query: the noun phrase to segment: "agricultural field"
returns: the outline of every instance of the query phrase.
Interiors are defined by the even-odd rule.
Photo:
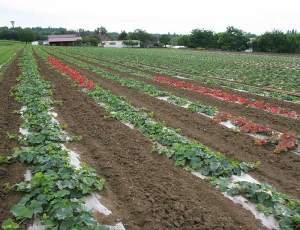
[[[300,147],[300,56],[276,56],[215,52],[202,52],[160,49],[105,49],[101,48],[32,46],[27,45],[17,56],[6,70],[0,83],[1,93],[0,138],[0,179],[1,189],[0,221],[4,229],[29,228],[34,220],[50,229],[300,229]],[[96,197],[108,210],[102,212],[84,204],[88,197]]]
[[[20,50],[24,45],[24,44],[20,42],[4,40],[0,40],[0,70],[1,72],[1,68],[5,65],[4,64],[8,62],[12,56]],[[0,77],[1,79],[1,74]]]

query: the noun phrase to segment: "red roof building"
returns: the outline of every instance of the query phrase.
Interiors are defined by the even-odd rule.
[[[64,35],[48,35],[48,39],[49,45],[62,46],[72,46],[74,45],[76,40],[82,40],[82,38],[77,34],[66,34]]]

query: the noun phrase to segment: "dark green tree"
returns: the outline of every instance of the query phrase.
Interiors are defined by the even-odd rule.
[[[290,33],[291,34],[287,34],[287,46],[286,44],[287,52],[290,53],[299,53],[300,51],[300,34]]]
[[[100,34],[105,35],[109,34],[108,33],[107,29],[104,27],[102,25],[99,29]]]
[[[118,37],[118,40],[126,40],[127,38],[127,33],[124,31],[126,30],[122,31],[121,32]]]
[[[298,53],[300,50],[300,34],[297,34],[295,30],[289,31],[285,34],[282,31],[278,30],[274,30],[271,32],[266,32],[260,36],[258,36],[255,40],[255,41],[257,48],[255,51],[262,52],[285,53]]]
[[[57,29],[56,30],[53,34],[57,35],[61,35],[68,34],[68,32],[66,28],[63,28],[61,27]]]
[[[226,32],[220,33],[218,35],[218,41],[217,41],[219,45],[222,50],[237,51],[243,51],[250,47],[250,40],[246,33],[241,30],[238,29],[233,27],[234,26],[228,26]]]
[[[140,42],[140,46],[142,47],[146,47],[150,45],[156,39],[152,35],[148,33],[144,30],[140,29],[137,29],[132,32],[128,33],[127,39],[130,40],[139,40]]]
[[[214,32],[210,30],[206,30],[202,29],[203,30],[197,29],[193,29],[195,30],[192,30],[189,40],[190,42],[190,46],[194,48],[198,47],[202,47],[207,49],[216,48],[217,46],[217,36]]]
[[[98,46],[99,42],[99,38],[98,40],[97,37],[93,36],[89,38],[89,42],[91,45],[92,46]]]
[[[166,48],[166,45],[170,43],[171,39],[169,35],[165,34],[164,34],[160,37],[159,42],[165,46]]]
[[[11,40],[12,38],[12,32],[9,28],[8,30],[8,27],[1,27],[0,30],[0,39],[5,40]]]
[[[21,30],[18,35],[19,35],[19,40],[22,42],[26,42],[26,44],[34,41],[34,34],[31,30],[25,29],[23,30]]]
[[[190,47],[190,35],[182,35],[178,37],[177,40],[177,45],[183,46]]]

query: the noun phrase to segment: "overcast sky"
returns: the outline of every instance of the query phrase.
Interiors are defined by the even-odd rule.
[[[98,27],[103,26],[110,32],[121,32],[122,29],[129,33],[135,29],[141,29],[145,30],[149,33],[157,33],[164,34],[169,32],[179,34],[189,34],[194,29],[207,29],[216,32],[226,31],[226,26],[233,26],[246,32],[250,32],[259,35],[267,31],[278,29],[284,32],[288,30],[295,29],[300,33],[300,0],[205,0],[187,0],[183,1],[167,0],[151,0],[147,1],[139,0],[47,0],[0,0],[0,27],[6,26],[11,27],[10,21],[15,21],[15,27],[61,27],[68,29],[78,30],[80,28],[92,31]]]

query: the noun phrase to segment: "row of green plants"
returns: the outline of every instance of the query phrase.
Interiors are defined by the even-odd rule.
[[[7,188],[21,192],[24,194],[19,203],[12,207],[11,210],[15,220],[9,218],[2,223],[2,229],[18,229],[21,223],[34,217],[38,216],[43,226],[47,229],[108,229],[108,227],[100,225],[92,218],[93,210],[89,210],[84,207],[84,202],[81,198],[85,195],[90,194],[103,188],[104,181],[93,168],[89,167],[83,163],[79,168],[70,164],[69,150],[64,149],[62,143],[80,139],[80,136],[71,137],[64,133],[63,129],[66,125],[61,126],[53,119],[54,115],[50,113],[51,107],[60,103],[49,99],[52,94],[51,85],[42,78],[38,72],[38,67],[32,51],[31,46],[27,45],[25,48],[19,61],[19,65],[23,73],[17,78],[18,84],[11,89],[11,96],[24,107],[20,110],[14,112],[23,116],[24,122],[20,127],[29,131],[27,134],[8,134],[8,138],[12,138],[18,140],[22,148],[15,148],[13,155],[6,158],[6,162],[12,162],[19,161],[29,165],[32,176],[30,180],[21,182],[14,185],[7,185]]]
[[[116,81],[122,85],[129,88],[133,88],[141,91],[152,97],[162,97],[167,96],[167,101],[176,105],[180,106],[184,106],[186,105],[189,110],[199,113],[203,113],[210,116],[214,116],[213,119],[214,122],[218,122],[230,120],[234,124],[238,127],[236,130],[248,133],[260,133],[270,136],[262,140],[255,138],[255,143],[260,146],[264,144],[271,144],[276,145],[274,152],[276,153],[287,152],[285,151],[296,149],[299,145],[300,139],[297,135],[290,132],[280,134],[274,130],[268,127],[260,125],[251,121],[249,121],[245,118],[233,116],[227,113],[226,112],[226,116],[222,115],[225,112],[219,112],[216,107],[206,106],[197,101],[191,103],[183,98],[177,97],[168,92],[158,90],[156,87],[142,83],[133,79],[125,78],[119,75],[113,74],[100,68],[78,60],[66,55],[59,53],[55,52],[55,54],[64,59],[72,63],[84,68],[91,70],[96,73],[101,75],[103,77]],[[39,50],[38,52],[46,58],[47,54]],[[267,128],[268,132],[264,132]],[[49,57],[47,57],[48,61],[49,63]],[[238,120],[240,122],[235,122]]]
[[[154,97],[167,97],[169,102],[180,106],[188,104],[188,101],[182,98],[173,95],[169,92],[160,90],[155,87],[130,78],[125,78],[121,76],[104,70],[100,68],[86,63],[73,58],[72,57],[55,52],[56,56],[68,61],[81,67],[92,71],[106,78],[116,81],[122,85],[129,88],[133,88],[143,92],[148,95]],[[217,113],[217,108],[209,106],[206,106],[197,101],[198,102],[193,102],[189,104],[187,108],[190,110],[201,113],[204,113],[211,116]],[[40,49],[35,49],[38,54],[45,59],[45,58],[49,59],[48,54],[44,52]],[[52,53],[54,52],[49,52]]]
[[[265,183],[260,184],[243,181],[231,183],[231,175],[240,175],[259,166],[260,162],[253,164],[242,163],[229,158],[225,158],[221,153],[213,151],[207,147],[197,142],[189,140],[179,135],[177,130],[173,128],[165,126],[163,122],[157,122],[153,120],[153,113],[146,113],[145,109],[133,107],[130,103],[125,102],[125,98],[114,95],[107,90],[102,89],[98,84],[95,84],[95,88],[91,90],[82,90],[96,101],[110,113],[105,119],[113,118],[133,125],[145,136],[155,143],[153,150],[161,154],[164,154],[175,161],[175,165],[186,167],[190,170],[200,171],[205,176],[210,176],[205,179],[221,190],[231,196],[240,194],[248,198],[249,201],[257,204],[257,210],[262,212],[266,215],[272,215],[279,219],[280,228],[288,230],[300,228],[300,200],[294,201],[284,194],[277,192],[275,188]]]
[[[222,79],[232,80],[238,82],[281,89],[281,88],[290,91],[299,91],[299,69],[294,67],[280,68],[269,66],[265,60],[279,61],[269,56],[247,56],[231,54],[204,53],[200,54],[189,53],[188,57],[184,57],[187,52],[153,51],[146,51],[102,50],[67,48],[67,52],[75,52],[84,56],[93,56],[101,59],[101,61],[111,61],[117,63],[141,68],[141,69],[153,71],[157,73],[172,76],[177,75],[208,84],[213,84],[227,87],[235,89],[243,90],[277,99],[293,101],[299,101],[298,97],[287,95],[283,93],[273,92],[269,92],[249,86],[244,86],[230,82],[226,82],[215,79],[209,78],[210,76]],[[207,67],[201,65],[206,62],[210,63],[212,71],[205,74],[198,73],[197,71],[189,71],[184,68],[180,68],[181,65],[189,69],[193,62],[204,72]],[[288,60],[299,60],[296,58],[286,58],[282,57],[276,59],[283,60],[287,59],[286,64],[289,67]],[[237,68],[240,64],[241,71],[248,70],[246,73],[239,73]],[[228,78],[221,78],[222,74],[228,75]],[[273,74],[268,73],[269,69],[271,72],[280,71]],[[248,75],[254,75],[250,81]],[[299,66],[299,64],[290,64],[293,66]],[[165,66],[160,64],[166,62]],[[257,71],[252,69],[257,67]],[[213,73],[216,69],[218,73]],[[263,65],[260,62],[265,61]],[[171,63],[174,61],[173,66]]]
[[[233,95],[222,91],[198,86],[188,83],[169,79],[164,77],[156,76],[152,78],[150,74],[142,73],[138,71],[134,72],[134,70],[129,68],[114,65],[110,63],[103,63],[104,66],[108,66],[110,68],[116,69],[123,72],[131,73],[135,75],[156,81],[167,83],[176,87],[183,88],[191,90],[223,100],[234,102],[261,109],[270,112],[274,114],[278,114],[294,119],[299,119],[297,113],[277,106],[273,106],[257,101],[253,99],[247,99],[240,96]],[[62,55],[70,60],[74,63],[75,59],[60,52],[54,52],[58,55]],[[84,66],[88,65],[93,71],[96,67],[87,64],[83,64],[83,63],[77,60],[77,62]],[[97,60],[88,57],[85,59],[93,63],[97,63]],[[78,58],[82,57],[79,55],[72,55]],[[100,67],[96,69],[101,69]]]

